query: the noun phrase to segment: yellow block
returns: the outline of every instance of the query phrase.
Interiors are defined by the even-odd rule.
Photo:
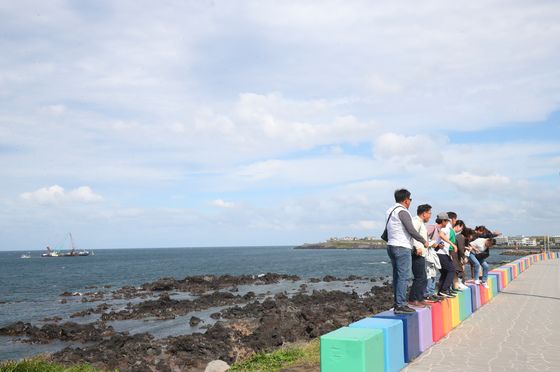
[[[460,310],[459,305],[460,307],[458,295],[457,297],[451,298],[450,299],[451,319],[451,324],[452,328],[455,328],[460,322],[460,313],[459,315]]]

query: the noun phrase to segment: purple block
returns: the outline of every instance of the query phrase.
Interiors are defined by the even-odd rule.
[[[420,353],[420,345],[419,322],[419,317],[417,312],[410,314],[395,314],[392,309],[375,315],[374,318],[397,319],[403,322],[404,353],[405,362],[408,363],[415,359]]]
[[[432,312],[430,307],[424,307],[426,308],[418,307],[414,307],[418,313],[419,323],[419,331],[420,345],[419,343],[420,352],[423,352],[433,345],[432,328]]]

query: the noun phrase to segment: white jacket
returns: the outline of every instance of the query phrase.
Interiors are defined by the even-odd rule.
[[[403,247],[407,248],[412,249],[412,238],[406,230],[403,225],[398,215],[403,210],[410,214],[408,210],[403,206],[399,203],[397,203],[387,210],[386,215],[386,220],[388,219],[387,227],[388,237],[388,245],[395,246]],[[390,212],[391,214],[389,218]]]

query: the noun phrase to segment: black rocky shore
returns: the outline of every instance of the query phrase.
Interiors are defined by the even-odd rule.
[[[81,302],[103,302],[88,310],[73,314],[72,319],[99,313],[100,318],[94,322],[81,324],[58,317],[51,319],[41,326],[18,322],[0,329],[0,336],[10,336],[25,343],[49,343],[56,340],[72,342],[73,346],[49,355],[50,360],[61,364],[88,363],[99,369],[118,369],[122,371],[203,371],[210,360],[220,359],[230,364],[242,360],[255,352],[270,351],[286,344],[309,341],[323,334],[369,315],[384,311],[392,306],[392,290],[388,281],[382,282],[385,278],[365,278],[354,276],[346,278],[327,277],[305,280],[297,293],[289,295],[285,292],[257,295],[251,291],[242,294],[236,294],[238,287],[244,285],[262,285],[279,283],[285,281],[303,281],[298,276],[268,273],[263,275],[219,276],[194,276],[181,279],[165,278],[137,287],[127,286],[113,290],[110,294],[112,299],[134,299],[123,309],[115,309],[109,304],[101,301],[109,300],[109,295],[92,292]],[[139,319],[170,319],[196,311],[222,306],[221,311],[209,315],[217,322],[207,326],[205,332],[174,336],[157,339],[149,333],[131,334],[124,332],[117,332],[106,322],[116,320]],[[354,291],[330,290],[308,290],[307,286],[313,283],[330,282],[345,282],[348,288],[352,282],[371,283],[371,289],[359,294]],[[173,299],[173,293],[184,292],[194,295],[189,299]],[[191,327],[199,324],[202,320],[194,316],[181,327]],[[65,299],[78,294],[65,293],[60,296]]]

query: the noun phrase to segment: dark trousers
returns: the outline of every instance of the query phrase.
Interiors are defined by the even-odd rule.
[[[448,255],[444,254],[438,254],[438,258],[440,259],[441,268],[440,271],[439,290],[444,292],[450,289],[452,285],[455,274],[455,268],[453,263],[451,259]]]
[[[413,250],[412,257],[412,264],[413,280],[412,285],[410,289],[409,296],[409,301],[423,301],[424,297],[424,293],[427,285],[426,266],[426,262],[424,257],[420,255],[416,255]]]

